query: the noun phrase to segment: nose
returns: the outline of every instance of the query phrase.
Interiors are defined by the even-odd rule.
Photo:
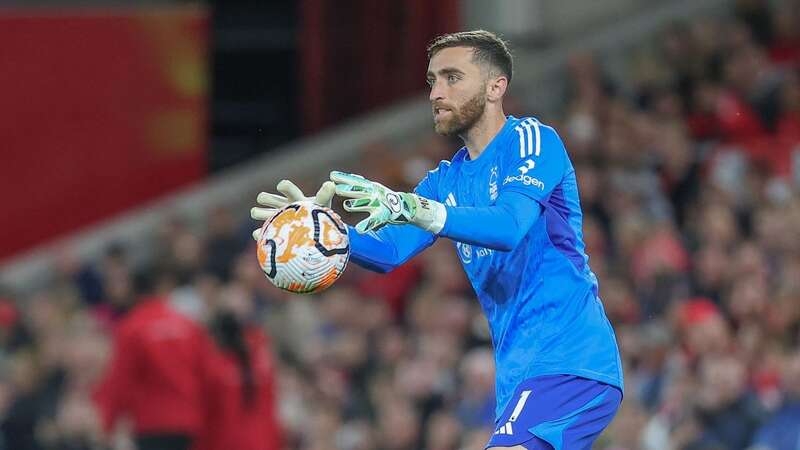
[[[430,90],[429,97],[429,99],[432,103],[433,101],[445,99],[444,98],[442,91],[441,85],[438,81],[433,83],[433,85]]]

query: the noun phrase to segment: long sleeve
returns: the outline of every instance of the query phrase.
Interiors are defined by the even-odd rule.
[[[388,225],[375,232],[371,232],[364,234],[360,234],[352,227],[348,227],[351,249],[351,258],[353,262],[369,270],[382,273],[388,272],[399,266],[432,244],[437,239],[434,235],[426,231],[411,225]]]
[[[440,235],[456,241],[502,251],[510,251],[521,241],[542,213],[542,205],[524,194],[512,191],[503,193],[498,199],[495,205],[484,207],[469,207],[447,206],[447,219]]]
[[[351,259],[357,264],[369,270],[381,273],[387,273],[399,266],[435,242],[438,236],[412,225],[387,225],[375,232],[360,234],[353,227],[348,226],[351,249]],[[442,172],[446,171],[449,165],[447,161],[442,161],[437,168],[429,172],[426,176],[416,187],[414,191],[425,198],[437,200],[436,187]]]

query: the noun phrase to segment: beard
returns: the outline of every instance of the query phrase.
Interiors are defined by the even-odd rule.
[[[480,92],[465,102],[462,106],[452,110],[452,114],[447,118],[434,123],[435,133],[445,136],[463,135],[477,123],[481,118],[485,109],[486,100],[484,94]]]

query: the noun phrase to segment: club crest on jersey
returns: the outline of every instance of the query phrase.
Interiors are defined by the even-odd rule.
[[[498,184],[497,186],[498,178],[498,170],[497,166],[493,166],[491,170],[489,181],[489,196],[491,201],[497,200],[498,192]]]

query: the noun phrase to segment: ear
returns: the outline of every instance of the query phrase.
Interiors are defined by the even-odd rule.
[[[487,83],[487,101],[492,102],[500,102],[505,94],[508,86],[508,81],[507,77],[503,75],[498,76],[490,77]]]

